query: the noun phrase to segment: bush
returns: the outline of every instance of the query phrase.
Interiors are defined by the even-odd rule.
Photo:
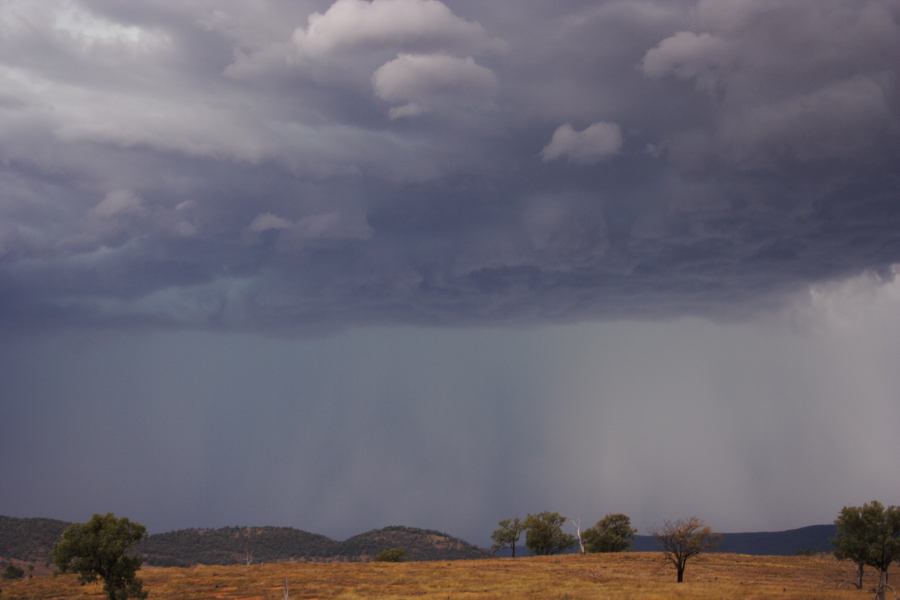
[[[386,549],[377,554],[374,560],[381,562],[402,562],[406,560],[406,550],[402,548],[396,547],[392,548]]]
[[[13,564],[8,564],[3,572],[3,579],[13,580],[14,579],[21,579],[25,576],[25,571],[21,568]]]

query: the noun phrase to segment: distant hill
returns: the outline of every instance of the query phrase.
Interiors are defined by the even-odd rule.
[[[346,556],[371,557],[388,548],[401,547],[407,551],[408,558],[412,560],[444,560],[485,558],[489,555],[481,549],[462,540],[437,531],[398,526],[394,526],[371,531],[352,537],[340,544],[340,554]]]
[[[231,564],[247,562],[248,558],[254,562],[272,562],[294,559],[331,558],[339,553],[340,543],[323,536],[291,528],[269,527],[228,527],[215,529],[187,529],[152,535],[138,547],[148,564],[163,566],[188,566],[194,564]]]
[[[31,563],[44,564],[50,561],[51,552],[54,545],[69,523],[63,521],[41,518],[17,518],[0,516],[0,559],[9,559],[13,558]]]
[[[830,540],[836,535],[835,525],[814,525],[796,529],[774,532],[723,533],[720,542],[715,551],[720,552],[766,555],[792,555],[811,552],[830,552],[834,549]],[[637,551],[655,551],[660,549],[654,537],[649,535],[637,535],[633,549]]]
[[[397,526],[363,532],[342,542],[320,535],[292,528],[278,527],[229,527],[214,529],[187,529],[151,535],[138,548],[148,564],[162,566],[186,566],[196,564],[238,564],[250,560],[254,562],[273,562],[289,560],[357,561],[370,559],[386,548],[401,547],[405,549],[410,560],[447,560],[484,558],[488,555],[485,551],[460,539],[438,531]],[[836,534],[834,525],[816,525],[776,532],[724,533],[716,551],[747,554],[774,555],[790,555],[809,552],[831,552],[830,540]],[[12,559],[41,565],[49,563],[52,548],[68,523],[59,520],[36,518],[25,519],[0,516],[0,561]],[[637,535],[633,546],[634,551],[655,551],[660,549],[651,535]],[[523,547],[520,555],[528,554]]]
[[[187,529],[150,535],[137,549],[145,558],[146,564],[161,566],[187,566],[195,564],[238,564],[250,560],[255,563],[294,560],[357,561],[370,559],[386,548],[403,547],[409,560],[450,560],[484,558],[487,553],[473,545],[442,532],[408,527],[393,526],[361,533],[341,543],[324,536],[292,528],[276,527],[229,527],[214,529]],[[0,516],[0,558],[13,559],[43,564],[49,561],[52,548],[68,523],[47,519],[24,519]]]
[[[774,532],[753,532],[721,534],[720,544],[712,551],[756,555],[794,555],[804,553],[827,553],[833,550],[831,540],[836,534],[835,525],[814,525],[796,529]],[[660,547],[652,535],[636,535],[632,550],[642,552],[659,551]],[[525,556],[529,553],[525,547],[517,547],[517,555]],[[500,556],[509,556],[509,550],[503,550],[496,555]]]

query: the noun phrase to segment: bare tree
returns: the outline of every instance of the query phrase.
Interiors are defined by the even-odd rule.
[[[289,600],[290,597],[289,592],[288,580],[286,576],[284,579],[283,586],[283,600]]]
[[[586,551],[583,539],[580,519],[572,519],[571,522],[575,530],[577,542],[578,542],[581,554],[584,555]]]
[[[701,520],[695,517],[673,521],[666,521],[663,527],[654,534],[663,550],[666,560],[672,563],[676,568],[677,582],[683,582],[685,566],[688,559],[714,547],[718,541],[718,536],[712,532],[711,528]]]

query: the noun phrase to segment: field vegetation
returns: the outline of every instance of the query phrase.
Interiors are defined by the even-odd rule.
[[[619,553],[433,562],[379,563],[284,563],[218,566],[170,567],[145,567],[138,572],[151,599],[177,599],[282,600],[285,579],[288,583],[290,599],[352,600],[416,598],[420,600],[480,600],[521,599],[614,600],[723,599],[860,600],[869,598],[877,579],[869,569],[862,592],[854,588],[855,565],[826,555],[781,557],[722,554],[703,554],[693,559],[684,584],[675,583],[672,566],[664,560],[662,553]],[[101,584],[79,585],[76,575],[58,575],[2,583],[0,598],[25,600],[50,599],[83,600],[104,598]]]

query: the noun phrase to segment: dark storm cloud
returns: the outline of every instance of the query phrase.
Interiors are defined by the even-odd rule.
[[[538,2],[494,3],[394,0],[319,2],[82,2],[6,2],[0,11],[0,323],[5,327],[142,325],[304,330],[358,323],[496,323],[646,315],[727,314],[768,304],[805,285],[868,270],[884,272],[900,258],[898,201],[900,5],[896,0],[842,0],[565,3],[565,9]]]

